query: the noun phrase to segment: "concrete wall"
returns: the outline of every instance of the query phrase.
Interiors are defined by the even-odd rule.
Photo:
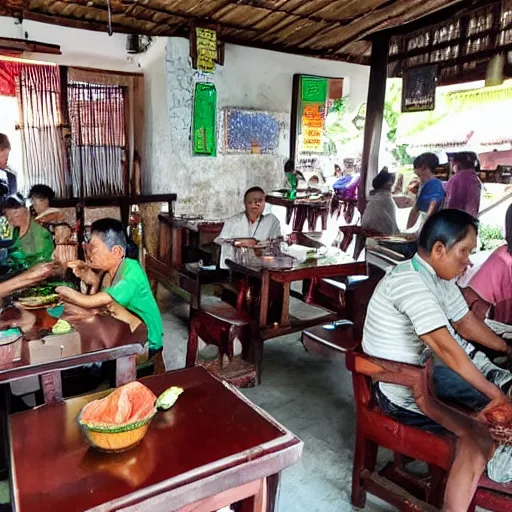
[[[191,156],[191,127],[194,83],[205,79],[191,68],[189,60],[189,44],[187,39],[171,38],[167,41],[166,62],[167,99],[161,91],[162,83],[160,76],[147,77],[150,97],[146,110],[147,141],[146,151],[152,155],[144,157],[150,166],[151,177],[145,181],[145,191],[152,193],[176,192],[178,196],[177,213],[201,213],[210,217],[225,217],[240,211],[243,192],[250,186],[257,185],[270,189],[280,185],[283,173],[282,168],[289,152],[289,123],[293,74],[298,73],[345,78],[344,87],[354,105],[366,101],[369,69],[363,66],[302,57],[226,44],[225,65],[217,68],[212,80],[216,84],[218,123],[223,107],[236,107],[261,110],[276,113],[283,126],[278,155],[222,155],[220,140],[217,157]],[[153,60],[149,67],[141,60],[146,75],[162,73],[159,64]],[[162,124],[161,110],[168,107],[169,133]],[[157,120],[151,127],[147,120]],[[166,142],[156,144],[156,140]]]
[[[62,55],[49,55],[36,53],[24,55],[24,58],[30,58],[36,60],[52,62],[63,65],[97,68],[117,71],[136,72],[141,72],[136,57],[128,56],[125,49],[126,43],[126,35],[120,34],[114,34],[111,38],[107,33],[92,31],[82,30],[28,21],[19,24],[14,18],[0,17],[0,36],[12,38],[25,39],[25,32],[29,40],[60,45]]]

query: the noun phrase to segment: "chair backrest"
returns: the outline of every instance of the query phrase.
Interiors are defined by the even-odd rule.
[[[370,275],[367,280],[360,282],[353,288],[349,288],[345,293],[346,317],[353,322],[353,328],[354,336],[358,339],[362,339],[363,329],[369,302],[375,289],[382,277],[380,276]]]

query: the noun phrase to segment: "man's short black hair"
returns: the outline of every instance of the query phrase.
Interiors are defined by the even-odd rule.
[[[439,158],[433,153],[428,152],[422,154],[415,158],[413,164],[413,168],[416,169],[426,167],[434,171],[439,165]]]
[[[4,214],[5,210],[10,209],[18,209],[26,207],[25,200],[21,194],[13,194],[15,195],[8,196],[3,198],[0,204],[0,214]]]
[[[255,186],[257,187],[252,187],[247,190],[244,195],[244,202],[249,194],[254,192],[258,192],[263,194],[264,196],[265,194],[264,190],[260,187]]]
[[[4,150],[5,149],[11,149],[11,145],[9,140],[6,134],[0,133],[0,151]]]
[[[418,240],[418,247],[430,254],[436,242],[440,242],[449,250],[456,244],[465,238],[472,228],[477,234],[479,222],[476,218],[464,211],[453,209],[446,209],[438,212],[429,217],[422,228]]]
[[[478,165],[478,158],[475,152],[459,152],[453,155],[452,160],[454,164],[458,164],[463,169],[476,169]]]
[[[295,169],[295,165],[294,160],[290,159],[288,159],[285,164],[284,167],[284,171],[285,173],[289,173],[294,172]]]
[[[110,218],[105,218],[95,221],[91,226],[91,234],[96,234],[104,241],[109,250],[112,250],[114,246],[120,246],[126,253],[127,241],[125,231],[122,223],[118,220]]]
[[[29,194],[29,198],[38,197],[45,199],[49,201],[53,200],[55,197],[55,193],[52,188],[46,185],[42,184],[38,184],[33,186],[30,190]]]

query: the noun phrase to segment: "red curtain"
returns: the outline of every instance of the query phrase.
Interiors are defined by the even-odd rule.
[[[9,96],[14,97],[16,94],[16,79],[18,75],[19,71],[19,64],[11,62],[4,61],[0,61],[0,96]]]

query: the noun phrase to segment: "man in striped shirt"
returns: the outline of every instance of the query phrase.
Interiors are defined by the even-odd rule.
[[[438,396],[478,409],[486,405],[491,399],[503,396],[511,388],[512,374],[495,366],[486,356],[465,340],[470,339],[490,348],[510,354],[508,345],[470,312],[464,299],[453,279],[464,272],[469,263],[469,256],[476,246],[478,221],[465,212],[447,209],[435,214],[428,219],[419,236],[417,253],[412,259],[399,264],[382,279],[370,300],[363,335],[363,350],[369,355],[395,361],[419,365],[432,355],[438,363],[434,371],[434,382]],[[474,443],[466,448],[473,455],[464,461],[456,457],[447,485],[444,510],[467,510],[475,484],[485,467],[486,457]],[[381,383],[375,389],[375,397],[385,412],[405,423],[438,432],[441,427],[422,414],[415,403],[411,391],[403,386]],[[510,460],[509,448],[499,447],[488,466],[489,476],[498,481],[512,481],[510,470],[504,471],[503,460]],[[467,460],[473,461],[473,465],[467,464]]]

